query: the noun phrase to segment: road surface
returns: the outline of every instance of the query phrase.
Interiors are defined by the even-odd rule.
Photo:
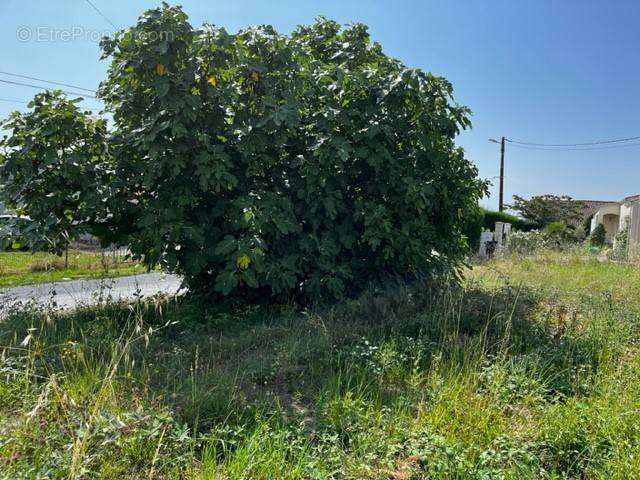
[[[111,300],[119,300],[135,298],[141,296],[145,297],[161,294],[173,295],[179,292],[181,281],[179,276],[156,273],[147,273],[138,275],[101,279],[85,279],[65,281],[0,289],[0,317],[15,309],[26,305],[52,308],[67,309],[85,305],[95,304]]]

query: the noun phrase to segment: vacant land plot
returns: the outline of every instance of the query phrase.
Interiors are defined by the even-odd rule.
[[[623,285],[640,275],[635,267],[548,256],[546,261],[499,260],[476,268],[463,288],[443,283],[439,285],[390,286],[386,291],[371,291],[357,300],[335,306],[303,310],[293,307],[205,307],[194,302],[117,305],[54,315],[18,313],[0,326],[0,477],[23,478],[421,479],[426,478],[640,478],[640,298]]]
[[[69,251],[68,264],[65,267],[65,259],[54,255],[40,252],[36,253],[24,252],[0,252],[0,288],[12,286],[57,281],[65,279],[90,278],[101,278],[128,274],[145,271],[141,266],[121,256],[116,256],[110,253]]]
[[[636,263],[618,263],[604,260],[578,252],[565,253],[551,251],[543,252],[536,255],[528,256],[507,256],[492,260],[475,266],[467,278],[480,281],[484,285],[489,287],[507,284],[515,286],[522,285],[560,294],[573,296],[580,293],[588,293],[609,292],[622,299],[628,299],[640,293],[640,265]]]

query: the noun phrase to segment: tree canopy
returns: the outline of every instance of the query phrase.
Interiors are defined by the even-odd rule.
[[[68,243],[95,226],[98,218],[105,216],[108,182],[107,154],[108,150],[105,120],[78,109],[79,99],[69,101],[60,90],[38,93],[28,105],[31,110],[24,113],[14,112],[4,123],[2,127],[11,133],[0,140],[2,159],[0,163],[0,199],[10,208],[22,216],[28,216],[31,221],[25,222],[23,218],[16,218],[14,227],[20,227],[20,236],[34,250],[47,250],[60,254],[66,249]]]
[[[520,214],[523,218],[543,227],[553,222],[561,222],[569,225],[581,222],[583,218],[584,203],[574,200],[568,196],[548,195],[533,196],[528,200],[516,195],[513,196],[514,202],[509,207]]]
[[[182,9],[165,5],[145,13],[130,30],[102,42],[103,57],[110,61],[108,75],[98,91],[115,123],[109,135],[109,189],[102,212],[93,212],[97,225],[109,227],[100,234],[103,239],[125,244],[144,261],[183,274],[191,290],[253,296],[310,295],[314,298],[343,296],[389,276],[407,277],[456,268],[466,252],[463,220],[486,191],[486,183],[478,179],[476,168],[455,143],[456,134],[470,126],[469,110],[452,102],[452,85],[443,78],[408,67],[384,54],[380,45],[371,41],[366,27],[358,23],[345,28],[325,18],[283,36],[270,26],[252,27],[234,34],[214,25],[193,28]],[[85,123],[68,145],[84,145],[77,160],[83,168],[94,168],[95,151],[82,139],[99,124]],[[95,203],[85,201],[86,184],[72,182],[57,189],[91,209]]]

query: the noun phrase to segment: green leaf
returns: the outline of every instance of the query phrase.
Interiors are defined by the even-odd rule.
[[[217,244],[214,252],[219,255],[227,255],[237,250],[238,248],[236,239],[232,236],[228,235],[224,237],[224,239]]]
[[[258,283],[254,273],[252,270],[246,270],[242,272],[241,277],[242,279],[249,287],[254,288],[258,288]]]
[[[229,295],[234,288],[238,285],[238,279],[234,271],[224,270],[216,277],[215,284],[215,290],[222,293],[224,295]]]

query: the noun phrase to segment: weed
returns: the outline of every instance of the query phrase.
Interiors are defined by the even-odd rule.
[[[20,311],[0,323],[0,478],[373,479],[465,478],[633,478],[639,474],[640,416],[637,407],[640,398],[639,303],[633,289],[615,292],[609,282],[628,273],[637,275],[630,265],[603,265],[557,257],[539,263],[500,259],[477,269],[463,287],[447,284],[395,285],[384,291],[372,290],[350,302],[300,311],[291,306],[238,307],[230,304],[207,306],[190,300],[154,300],[89,307],[70,312]],[[591,274],[590,282],[562,283],[576,271]],[[501,270],[501,279],[483,276],[483,271]]]

